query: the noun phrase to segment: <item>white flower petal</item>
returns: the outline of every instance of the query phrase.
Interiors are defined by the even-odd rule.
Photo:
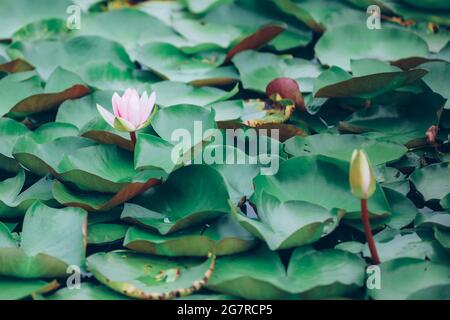
[[[103,118],[110,126],[114,127],[114,115],[107,110],[103,107],[101,105],[97,104],[96,106],[98,111]]]
[[[146,113],[146,107],[148,103],[149,100],[148,95],[146,91],[143,91],[145,92],[141,95],[140,102],[140,124],[141,124],[146,121],[146,117],[145,119]]]
[[[122,99],[117,92],[114,92],[113,96],[112,97],[112,103],[114,114],[117,117],[123,116],[122,115],[120,111],[121,111]]]
[[[140,122],[140,100],[138,92],[134,89],[131,94],[131,95],[128,106],[128,116],[126,119],[136,127],[139,126]]]
[[[156,99],[156,93],[154,92],[153,91],[148,100],[148,101],[147,105],[142,109],[143,111],[141,114],[141,123],[145,123],[147,121],[151,114],[154,108]]]

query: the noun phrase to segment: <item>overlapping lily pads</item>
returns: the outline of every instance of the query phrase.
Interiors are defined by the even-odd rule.
[[[241,214],[234,210],[234,214],[237,220],[243,227],[256,236],[264,240],[268,245],[271,250],[282,249],[301,246],[315,242],[335,229],[344,212],[338,212],[338,210],[330,211],[320,206],[310,203],[302,201],[290,201],[282,202],[272,196],[263,194],[257,206],[258,210],[258,219],[253,219]]]
[[[192,165],[180,169],[172,173],[164,184],[155,188],[154,192],[150,194],[145,194],[140,197],[135,199],[136,204],[126,203],[121,218],[158,231],[162,234],[167,234],[199,224],[203,222],[208,222],[216,218],[229,213],[230,209],[227,202],[228,194],[223,178],[216,170],[205,165]]]
[[[2,229],[2,241],[0,249],[0,274],[4,276],[12,276],[22,278],[57,277],[63,277],[67,275],[67,267],[72,264],[83,268],[85,261],[87,214],[84,210],[76,208],[54,209],[46,206],[39,202],[35,202],[28,210],[25,216],[21,235],[20,246],[16,243],[14,238],[8,233],[8,229]],[[47,231],[42,233],[43,227]]]
[[[319,156],[312,156],[310,157],[295,157],[281,163],[278,173],[272,176],[266,176],[260,175],[254,179],[255,187],[255,193],[253,197],[257,204],[264,196],[264,192],[277,198],[282,202],[294,200],[309,202],[323,207],[329,210],[336,209],[345,210],[345,218],[352,219],[358,218],[360,209],[359,203],[350,192],[349,187],[348,176],[349,164],[340,160]],[[375,194],[369,201],[369,210],[373,217],[381,218],[390,215],[391,210],[384,194],[380,187],[377,187]]]
[[[211,251],[218,256],[239,253],[250,249],[257,244],[257,240],[237,223],[230,215],[226,215],[209,224],[201,225],[192,229],[188,229],[169,235],[163,236],[153,232],[134,227],[129,228],[124,241],[124,246],[139,252],[168,256],[207,256]]]
[[[288,0],[191,0],[157,1],[92,0],[50,1],[1,0],[0,7],[0,221],[0,299],[72,300],[185,299],[450,299],[450,253],[449,114],[450,11],[446,1]],[[122,94],[127,88],[156,93],[156,108],[149,126],[135,133],[117,131],[98,114],[97,103],[114,112],[112,93]],[[349,163],[354,149],[363,149],[368,155],[376,181],[375,193],[368,199],[369,219],[381,260],[379,280],[364,235],[360,201],[350,192]],[[82,269],[81,286],[77,291],[63,285],[76,265]],[[380,30],[376,24],[377,12],[367,11],[371,4],[381,8]]]

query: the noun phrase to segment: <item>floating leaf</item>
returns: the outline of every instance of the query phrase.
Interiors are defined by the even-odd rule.
[[[266,247],[262,247],[251,252],[217,259],[216,267],[212,277],[208,283],[207,288],[215,291],[240,297],[247,299],[259,299],[264,300],[290,298],[290,295],[282,289],[285,278],[286,272],[280,258],[276,252],[269,251]]]
[[[294,156],[309,156],[322,155],[346,161],[350,161],[352,153],[354,149],[364,149],[370,159],[372,165],[376,166],[385,163],[391,162],[399,159],[407,152],[407,148],[402,145],[396,143],[380,141],[359,135],[345,134],[347,135],[319,134],[305,137],[295,136],[284,143],[286,152]]]
[[[263,192],[273,196],[284,202],[293,200],[309,202],[326,208],[327,210],[338,209],[346,211],[345,218],[352,219],[359,219],[360,215],[360,203],[351,193],[348,178],[349,163],[340,160],[318,156],[312,156],[310,157],[297,157],[284,161],[280,164],[278,172],[274,175],[270,176],[259,175],[254,179],[255,189],[255,193],[253,197],[256,203],[263,197]],[[378,186],[373,196],[369,200],[369,210],[372,216],[379,218],[389,215],[391,210],[384,194],[380,187]]]
[[[23,166],[37,175],[44,176],[50,173],[56,174],[58,164],[59,164],[64,157],[65,154],[69,154],[80,148],[84,148],[95,144],[90,140],[78,137],[63,137],[52,140],[39,142],[34,139],[33,136],[24,136],[17,140],[12,153],[15,159]]]
[[[15,57],[22,57],[34,66],[39,74],[44,80],[48,79],[50,75],[58,66],[79,75],[82,74],[86,61],[93,62],[109,62],[118,67],[124,69],[134,67],[124,48],[119,44],[107,39],[95,36],[79,36],[66,41],[48,40],[39,40],[31,42],[16,42],[8,49],[10,54]]]
[[[247,50],[236,55],[232,60],[239,71],[244,88],[261,92],[265,92],[267,86],[274,78],[285,77],[295,79],[299,84],[301,92],[312,92],[312,87],[307,85],[308,79],[317,77],[321,71],[320,65],[311,62],[303,59],[288,57],[281,57],[271,53],[262,53],[251,50]]]
[[[116,291],[133,298],[156,300],[167,299],[188,295],[202,288],[208,281],[214,269],[215,263],[215,256],[212,256],[202,263],[199,264],[194,261],[178,262],[161,257],[140,254],[130,251],[120,250],[107,253],[102,252],[93,255],[88,258],[89,269],[98,280],[105,285]],[[124,267],[128,270],[125,274],[123,271]]]
[[[44,0],[39,2],[30,2],[26,0],[4,0],[0,6],[0,16],[2,17],[0,27],[0,39],[9,39],[15,31],[25,24],[34,21],[45,18],[58,17],[66,18],[66,10],[72,3],[68,0],[64,0],[56,2],[49,0]]]
[[[421,69],[416,69],[405,71],[394,71],[384,72],[380,70],[361,76],[357,75],[354,65],[355,61],[352,61],[352,69],[354,73],[354,78],[349,75],[341,76],[347,72],[335,66],[323,72],[316,80],[314,86],[314,96],[324,98],[349,97],[357,97],[370,99],[382,94],[404,86],[413,83],[427,74],[427,70]]]
[[[14,120],[6,118],[0,118],[0,134],[2,138],[0,144],[0,168],[7,171],[13,172],[15,173],[19,171],[19,166],[17,162],[12,155],[12,151],[15,144],[18,139],[22,136],[28,133],[26,126]]]
[[[84,266],[86,239],[87,213],[83,210],[75,208],[55,209],[46,206],[41,203],[37,202],[30,207],[25,215],[21,237],[21,243],[20,247],[12,244],[0,247],[0,275],[13,276],[23,278],[54,277],[64,277],[67,275],[66,270],[69,265],[75,265],[81,268]]]
[[[96,244],[94,245],[106,244],[118,241],[123,239],[127,232],[128,226],[120,224],[108,223],[96,223],[88,226],[87,232],[88,236],[87,240],[89,245]]]
[[[349,24],[330,29],[320,38],[315,47],[316,54],[322,64],[331,66],[335,65],[345,70],[350,70],[350,56],[353,59],[363,59],[368,58],[377,59],[385,61],[392,61],[413,56],[428,56],[428,46],[417,34],[398,28],[385,26],[381,29],[377,30],[371,30],[362,25]]]
[[[364,285],[365,273],[365,263],[361,258],[354,254],[336,249],[327,249],[319,251],[308,249],[300,247],[293,252],[289,262],[285,287],[291,292],[299,294],[303,299],[316,299],[331,298],[340,296],[344,296],[353,292]]]
[[[423,196],[426,201],[435,200],[439,200],[443,198],[450,193],[450,163],[441,163],[439,164],[434,164],[415,171],[410,177],[410,179],[414,184],[419,191]]]
[[[373,132],[378,134],[377,140],[388,140],[410,146],[425,144],[425,133],[430,126],[438,123],[438,117],[437,112],[443,105],[444,101],[439,95],[431,93],[423,93],[416,95],[410,95],[403,101],[397,104],[387,104],[373,106],[370,108],[361,110],[354,113],[339,124],[341,129],[345,131],[358,132]],[[424,103],[429,107],[423,108]]]
[[[373,299],[382,300],[400,300],[412,298],[416,294],[422,290],[431,288],[436,286],[449,285],[450,281],[449,275],[450,273],[450,266],[427,261],[425,261],[409,258],[401,258],[382,263],[380,267],[380,271],[383,276],[381,278],[381,289],[369,289],[369,294]],[[427,295],[427,299],[433,299],[434,295]],[[439,292],[434,292],[439,298]]]
[[[257,237],[265,241],[271,250],[285,249],[293,247],[297,247],[315,242],[322,237],[332,232],[335,228],[344,212],[331,212],[320,206],[310,203],[302,201],[292,201],[282,202],[275,198],[269,195],[262,195],[260,201],[257,205],[258,213],[258,219],[251,219],[244,215],[239,213],[234,208],[234,215],[238,222],[246,229]]]
[[[191,56],[184,53],[174,46],[166,43],[149,43],[137,49],[137,60],[165,79],[174,81],[185,82],[195,85],[214,85],[235,83],[239,77],[234,68],[230,66],[220,67],[216,66],[221,63],[221,57],[213,56],[208,59],[203,58],[199,56]]]
[[[154,232],[149,231],[134,227],[129,228],[124,241],[124,247],[140,252],[168,256],[207,256],[210,251],[218,256],[234,254],[249,250],[257,243],[253,236],[237,224],[231,216],[227,215],[220,218],[209,224],[185,230],[169,235],[162,236]]]
[[[76,290],[69,288],[63,288],[50,295],[45,298],[48,300],[128,300],[131,299],[114,291],[105,286],[101,285],[97,285],[92,283],[86,282],[87,283],[82,282],[80,288]]]
[[[13,217],[23,216],[24,214],[33,203],[38,200],[47,203],[53,202],[53,197],[51,193],[51,179],[43,178],[27,188],[24,188],[25,180],[25,172],[21,169],[16,176],[4,180],[0,182],[0,217],[8,218]]]
[[[9,277],[0,277],[0,300],[16,300],[23,299],[29,296],[37,293],[40,294],[45,293],[54,289],[58,287],[58,283],[55,281],[50,283],[40,280],[25,279],[21,279]]]
[[[166,234],[207,222],[231,212],[227,202],[228,194],[223,178],[217,171],[205,165],[193,165],[182,168],[172,173],[164,184],[155,188],[154,192],[150,194],[146,194],[134,201],[140,205],[129,203],[125,205],[121,218],[128,221],[132,221],[149,228],[157,230],[162,234]]]

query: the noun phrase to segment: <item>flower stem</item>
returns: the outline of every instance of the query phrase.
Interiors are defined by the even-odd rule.
[[[133,148],[133,150],[136,144],[136,132],[130,132],[130,137],[132,142]]]
[[[369,216],[368,212],[367,199],[361,199],[361,208],[362,220],[364,227],[366,239],[367,240],[371,255],[373,263],[377,265],[381,263],[378,254],[373,237],[373,236],[370,225]]]

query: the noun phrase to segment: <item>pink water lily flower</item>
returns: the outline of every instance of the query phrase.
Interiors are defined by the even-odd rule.
[[[128,88],[121,98],[115,91],[112,98],[113,114],[97,103],[97,108],[100,114],[108,124],[118,130],[132,133],[149,125],[150,123],[152,113],[155,108],[156,93],[152,91],[150,98],[145,91],[140,98],[138,92],[134,89]]]

